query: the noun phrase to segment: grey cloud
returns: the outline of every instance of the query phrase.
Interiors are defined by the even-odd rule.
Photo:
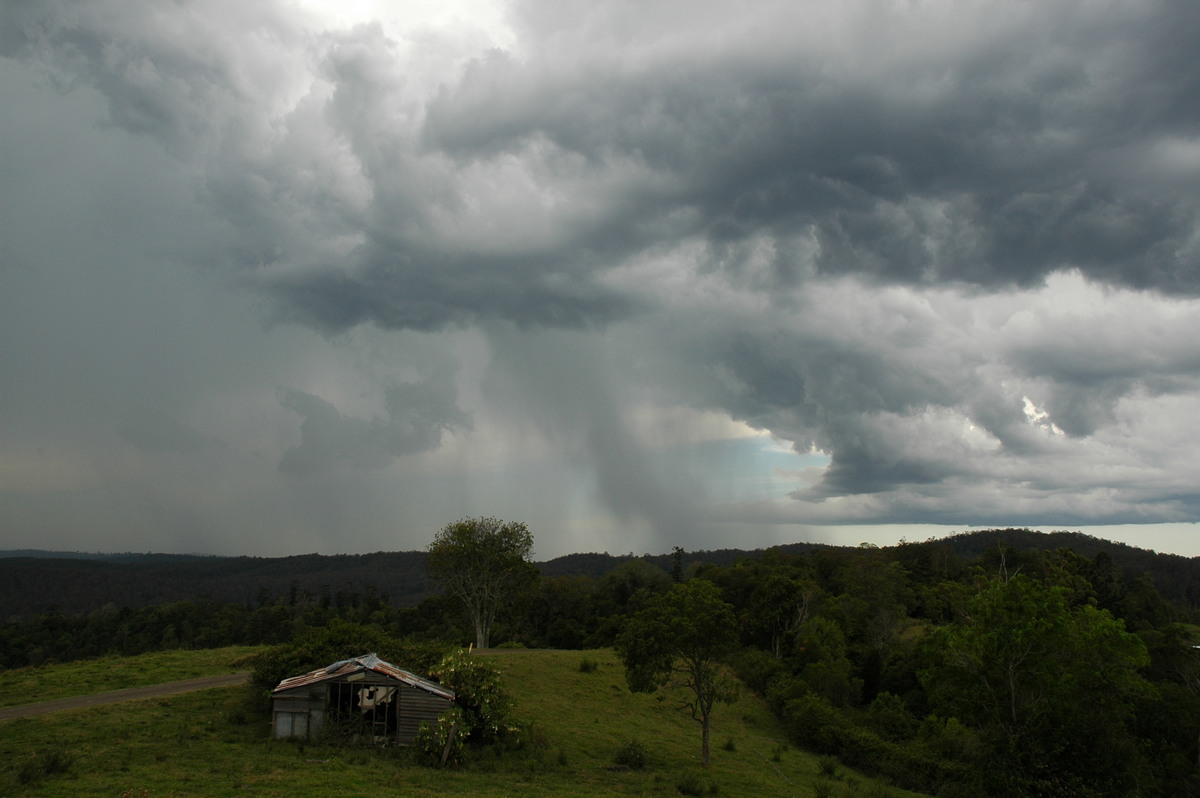
[[[619,344],[611,344],[604,336],[582,331],[559,333],[533,329],[515,329],[510,325],[492,325],[487,332],[493,356],[483,388],[491,398],[536,430],[536,436],[562,450],[589,475],[596,499],[620,524],[645,525],[660,546],[686,532],[701,493],[672,472],[659,468],[649,461],[647,443],[638,438],[626,414],[630,384],[626,379],[624,357]]]
[[[1200,5],[1174,0],[1133,3],[754,4],[735,13],[725,3],[516,3],[510,52],[467,50],[431,33],[401,41],[381,23],[323,32],[279,4],[230,8],[200,1],[147,13],[139,2],[20,2],[6,6],[0,65],[36,72],[71,106],[69,142],[95,142],[114,167],[81,176],[80,192],[65,175],[5,155],[4,173],[38,202],[10,201],[21,277],[39,312],[14,309],[3,360],[32,374],[40,360],[29,330],[45,328],[72,379],[30,380],[16,393],[23,421],[45,413],[46,396],[86,417],[162,408],[119,429],[146,460],[201,450],[327,481],[328,496],[373,479],[371,495],[387,495],[388,466],[469,435],[473,418],[531,436],[587,475],[591,498],[616,525],[650,525],[666,539],[711,510],[704,486],[646,456],[653,446],[633,432],[639,402],[689,406],[735,419],[832,458],[816,485],[795,485],[788,520],[949,522],[1195,517],[1194,464],[1161,462],[1196,409],[1195,301],[1200,288]],[[195,350],[218,325],[198,301],[187,319],[171,302],[195,290],[159,264],[199,266],[195,273],[251,289],[295,363],[327,357],[309,383],[302,366],[255,375],[260,386],[304,386],[246,399],[256,356],[243,353],[244,325]],[[415,381],[375,351],[354,378],[374,411],[350,410],[327,386],[348,372],[328,365],[354,351],[337,340],[367,329],[374,336],[477,331],[487,353],[457,383],[453,373],[417,367]],[[104,325],[45,320],[108,301]],[[86,279],[57,268],[63,288],[37,270],[45,262],[90,264]],[[243,450],[229,430],[268,429]],[[1053,305],[1086,294],[1093,306],[1069,311]],[[125,301],[146,319],[126,325]]]
[[[1113,422],[1120,401],[1132,395],[1156,396],[1192,393],[1200,382],[1200,354],[1191,342],[1198,324],[1195,315],[1172,307],[1167,313],[1139,301],[1118,314],[1108,314],[1084,321],[1066,313],[1030,339],[1013,336],[1004,357],[1022,373],[1044,380],[1048,386],[1045,406],[1056,425],[1070,435],[1082,438]]]
[[[621,196],[613,202],[642,201],[641,214],[661,213],[663,204],[699,209],[694,226],[717,241],[767,231],[786,247],[790,231],[811,227],[821,246],[814,268],[827,275],[857,273],[895,282],[922,284],[1036,285],[1047,273],[1073,266],[1101,280],[1192,295],[1200,288],[1199,254],[1187,245],[1198,220],[1194,195],[1111,178],[1109,161],[1118,149],[1180,131],[1179,105],[1200,68],[1162,58],[1183,31],[1200,32],[1200,11],[1184,3],[1148,3],[1074,20],[1059,6],[984,41],[978,51],[945,53],[942,47],[866,79],[801,48],[783,57],[755,57],[750,37],[696,57],[688,52],[634,66],[587,49],[562,72],[534,57],[525,61],[494,55],[482,60],[429,106],[426,144],[464,159],[495,158],[539,139],[602,164],[631,158],[677,187],[670,198]],[[625,237],[630,251],[644,245],[635,235]],[[870,64],[871,52],[854,54]]]
[[[462,325],[504,319],[526,326],[578,328],[609,322],[629,315],[642,304],[635,298],[602,286],[561,267],[574,258],[566,254],[558,264],[547,264],[545,258],[457,258],[438,253],[421,253],[404,246],[385,242],[367,247],[353,258],[358,266],[349,273],[305,274],[272,279],[263,288],[278,301],[275,312],[278,319],[305,324],[329,332],[338,332],[369,321],[385,328],[433,331],[452,325]]]
[[[424,383],[396,383],[385,391],[386,416],[366,420],[343,415],[335,406],[320,397],[294,389],[281,390],[279,397],[280,404],[305,418],[301,426],[301,443],[285,452],[279,464],[279,470],[285,473],[299,475],[321,473],[342,465],[360,469],[378,469],[390,465],[395,458],[427,451],[438,447],[444,430],[469,427],[469,419],[455,404],[445,387]]]
[[[41,15],[24,25],[42,58],[95,86],[107,98],[114,123],[154,137],[183,157],[205,159],[205,196],[237,232],[228,252],[279,305],[279,317],[337,331],[368,320],[387,327],[429,330],[493,317],[546,326],[608,323],[643,307],[638,298],[605,285],[604,273],[683,235],[704,235],[735,278],[742,267],[728,245],[755,235],[769,236],[780,250],[779,286],[790,286],[805,276],[850,274],[905,284],[1036,285],[1049,273],[1073,266],[1100,280],[1190,295],[1200,289],[1199,250],[1191,243],[1200,215],[1193,194],[1113,177],[1108,161],[1134,145],[1190,131],[1176,108],[1200,67],[1162,55],[1200,26],[1200,12],[1187,3],[1165,1],[1079,17],[1057,6],[977,38],[977,47],[940,47],[887,64],[888,37],[845,11],[867,40],[879,36],[885,55],[832,53],[805,47],[803,11],[734,26],[719,48],[667,47],[661,57],[615,58],[601,46],[632,23],[612,8],[591,15],[579,30],[531,23],[543,5],[518,8],[531,36],[530,55],[486,54],[427,101],[411,87],[396,47],[377,25],[320,38],[307,94],[265,134],[240,67],[265,71],[263,63],[243,63],[211,28],[185,43],[168,27],[119,28],[101,15]],[[507,253],[494,242],[466,243],[445,220],[468,226],[475,192],[471,170],[500,170],[517,165],[540,193],[558,196],[556,210],[528,205],[531,236]],[[662,37],[704,43],[723,16],[710,9],[678,30],[660,15],[635,37],[631,52]],[[238,21],[284,47],[304,41],[302,32],[269,7]],[[801,233],[817,244],[808,258],[789,258]],[[343,176],[343,183],[310,180],[328,169]],[[550,241],[531,231],[541,224],[558,228]],[[360,240],[349,250],[328,243],[338,237]],[[358,205],[348,199],[346,179],[358,186]],[[923,13],[894,22],[917,29]],[[791,28],[802,46],[785,46]]]
[[[224,448],[224,443],[214,436],[204,434],[190,426],[161,412],[150,411],[135,415],[120,427],[119,433],[122,438],[140,448],[152,452],[167,452],[179,454],[195,454],[211,447]]]

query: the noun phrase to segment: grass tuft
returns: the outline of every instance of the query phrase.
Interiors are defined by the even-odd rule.
[[[646,767],[648,756],[644,745],[636,739],[632,739],[619,748],[614,758],[614,762],[617,766],[633,770],[640,770]]]

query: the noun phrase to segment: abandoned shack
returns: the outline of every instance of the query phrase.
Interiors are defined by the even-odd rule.
[[[272,692],[272,724],[274,736],[278,738],[296,737],[311,738],[326,730],[402,745],[414,742],[421,722],[436,722],[441,713],[452,707],[455,697],[453,691],[388,663],[372,653],[341,661],[305,674],[284,679]]]

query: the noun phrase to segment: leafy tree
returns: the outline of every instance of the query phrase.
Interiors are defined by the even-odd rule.
[[[505,522],[492,517],[465,519],[449,524],[439,531],[428,548],[427,567],[433,578],[462,602],[475,627],[477,648],[489,648],[492,625],[502,603],[536,578],[536,570],[531,561],[533,539],[525,524],[518,522]]]
[[[964,621],[938,630],[931,637],[929,653],[933,665],[920,674],[939,715],[956,717],[980,732],[984,750],[980,765],[989,768],[993,788],[1006,795],[1123,795],[1140,759],[1130,728],[1137,699],[1149,693],[1149,686],[1137,671],[1149,662],[1144,644],[1107,612],[1088,605],[1070,608],[1068,588],[1047,586],[1021,575],[1008,580],[991,582],[969,603]]]
[[[665,685],[684,687],[688,697],[680,708],[689,710],[691,715],[702,726],[702,763],[708,764],[710,757],[710,733],[713,708],[717,702],[729,703],[737,698],[736,684],[723,673],[721,659],[731,652],[737,641],[736,620],[733,608],[721,599],[718,588],[707,580],[694,579],[672,585],[670,590],[651,599],[646,607],[628,621],[616,641],[616,649],[626,669],[627,682],[634,692],[650,692]]]

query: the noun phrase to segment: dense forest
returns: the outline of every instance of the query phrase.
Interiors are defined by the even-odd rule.
[[[1074,534],[995,530],[885,548],[798,546],[755,552],[675,552],[655,557],[576,555],[540,565],[541,578],[505,608],[494,629],[494,641],[527,647],[586,648],[611,646],[631,617],[681,580],[710,581],[738,621],[739,648],[729,664],[777,713],[795,743],[931,795],[1200,795],[1200,653],[1196,648],[1196,563]],[[407,572],[419,590],[397,592],[423,599],[396,602],[395,582],[369,579],[369,571],[390,554],[341,559],[282,558],[311,569],[305,575],[250,558],[202,558],[164,562],[27,558],[0,559],[6,574],[58,567],[58,578],[92,580],[93,604],[83,611],[9,612],[0,634],[0,664],[9,669],[55,660],[166,648],[285,642],[335,622],[358,622],[399,640],[462,642],[473,637],[457,604],[431,590],[422,573]],[[217,589],[156,604],[127,603],[123,568],[153,584],[175,572],[177,583],[225,568],[234,583],[238,560],[243,581],[236,599]],[[119,593],[105,596],[104,584],[121,585]],[[83,574],[108,574],[108,582]]]

